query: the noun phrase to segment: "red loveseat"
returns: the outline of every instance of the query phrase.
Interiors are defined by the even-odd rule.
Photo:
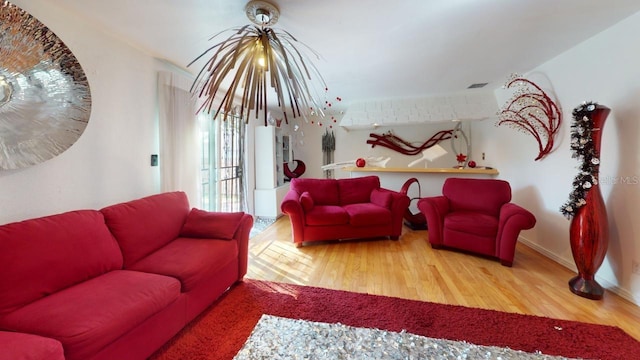
[[[426,217],[428,230],[428,239],[433,249],[438,249],[444,247],[462,250],[499,259],[504,266],[512,266],[514,258],[516,245],[520,231],[533,228],[536,222],[535,216],[527,210],[511,202],[511,188],[508,182],[503,180],[489,179],[447,178],[443,186],[442,196],[426,197],[419,200],[417,206]]]
[[[320,179],[298,178],[291,179],[290,187],[281,204],[281,211],[289,216],[291,224],[294,244],[299,247],[305,242],[313,241],[384,237],[398,239],[402,231],[403,217],[410,201],[408,197],[398,192],[386,189],[380,187],[380,182],[377,176],[362,177],[345,179]]]
[[[0,226],[0,345],[0,357],[11,359],[145,359],[160,347],[236,282],[242,280],[247,268],[248,238],[254,219],[245,213],[212,213],[190,208],[184,192],[170,192],[114,205],[99,210],[79,210]]]

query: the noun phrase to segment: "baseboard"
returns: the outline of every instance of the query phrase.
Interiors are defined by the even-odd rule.
[[[558,256],[554,253],[539,245],[530,241],[521,235],[519,241],[546,257],[556,262],[577,274],[577,269],[574,263]],[[603,287],[634,304],[640,306],[640,303],[636,300],[631,292],[625,289],[621,288],[617,285],[612,283],[606,279],[601,277],[596,274],[596,279]]]

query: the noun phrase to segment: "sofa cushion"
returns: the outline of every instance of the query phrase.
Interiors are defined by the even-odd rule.
[[[390,208],[393,201],[393,196],[391,192],[380,189],[374,189],[371,193],[370,198],[370,202],[376,205],[381,206],[385,208]]]
[[[181,291],[186,292],[190,291],[203,280],[209,281],[216,278],[216,273],[231,262],[238,259],[238,247],[236,241],[225,241],[209,239],[178,238],[155,252],[149,255],[130,267],[130,269],[175,277],[181,282]]]
[[[309,192],[305,191],[300,196],[299,200],[303,209],[305,212],[309,212],[314,206],[314,202]]]
[[[61,343],[55,339],[29,334],[12,332],[0,331],[0,347],[3,359],[18,360],[35,360],[39,359],[54,360],[65,360],[64,351]]]
[[[123,261],[118,245],[105,225],[102,214],[94,210],[80,210],[8,224],[0,226],[0,315],[11,311],[70,286],[122,267]]]
[[[511,201],[511,189],[509,183],[503,180],[489,179],[449,178],[444,183],[442,192],[449,200],[449,204],[452,211],[476,211],[485,213],[494,216],[498,216],[502,205]]]
[[[338,180],[332,179],[322,179],[300,178],[292,178],[290,184],[290,190],[296,191],[299,195],[305,192],[309,192],[313,200],[315,205],[339,205],[339,199]]]
[[[353,226],[376,226],[390,224],[392,215],[390,210],[371,203],[361,203],[357,204],[345,205],[344,208],[349,216],[349,224]]]
[[[340,205],[345,205],[359,203],[366,203],[370,201],[371,192],[375,189],[381,188],[378,176],[366,176],[363,177],[343,179],[339,179],[338,182]]]
[[[317,205],[309,212],[305,214],[305,218],[306,224],[312,226],[335,225],[341,225],[349,223],[349,215],[346,210],[339,206]]]
[[[0,320],[3,327],[14,331],[27,332],[56,339],[63,344],[67,358],[84,359],[95,353],[173,302],[180,296],[180,282],[176,279],[161,275],[123,270],[116,270],[45,297],[7,315]]]
[[[446,215],[444,219],[444,228],[461,232],[470,233],[481,236],[496,238],[498,227],[498,219],[496,217],[478,212],[460,211],[456,211]]]
[[[170,192],[151,196],[127,202],[113,205],[102,209],[107,225],[117,240],[123,253],[125,268],[178,237],[190,209],[185,192]]]
[[[180,233],[182,237],[202,238],[215,239],[223,239],[228,240],[232,239],[245,213],[243,212],[210,212],[193,208],[188,215]]]

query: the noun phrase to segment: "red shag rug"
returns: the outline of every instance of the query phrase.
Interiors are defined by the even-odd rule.
[[[185,328],[150,358],[155,360],[232,359],[246,341],[262,314],[330,323],[340,323],[351,326],[374,328],[398,332],[402,330],[427,337],[466,341],[471,343],[504,347],[529,352],[539,351],[545,354],[577,358],[600,359],[640,359],[640,343],[617,327],[589,324],[577,322],[479,309],[317,288],[254,280],[246,280],[231,289],[213,305]]]

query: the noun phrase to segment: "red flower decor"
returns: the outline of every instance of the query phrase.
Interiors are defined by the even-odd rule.
[[[517,75],[513,74],[505,86],[506,88],[521,87],[507,103],[505,107],[499,112],[499,121],[497,125],[508,125],[520,131],[531,134],[535,138],[538,143],[539,153],[535,160],[541,159],[553,150],[554,144],[554,139],[561,124],[562,118],[562,112],[553,100],[537,85],[531,81]]]
[[[461,153],[459,154],[457,154],[456,157],[457,162],[462,163],[466,161],[467,156]]]

